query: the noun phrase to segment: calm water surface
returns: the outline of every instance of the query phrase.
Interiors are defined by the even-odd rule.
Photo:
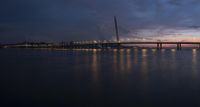
[[[127,49],[103,51],[95,50],[70,50],[44,50],[22,49],[0,49],[0,73],[1,89],[0,94],[1,102],[1,106],[17,106],[38,107],[51,106],[56,107],[60,106],[73,107],[114,107],[118,106],[125,107],[161,107],[165,106],[169,107],[174,106],[174,107],[183,106],[200,106],[200,50],[194,49],[184,49],[180,51],[173,49],[158,50],[152,49]]]

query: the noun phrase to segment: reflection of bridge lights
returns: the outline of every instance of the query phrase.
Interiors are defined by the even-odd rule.
[[[132,49],[129,49],[125,50],[129,53],[131,50]]]
[[[165,49],[162,49],[161,52],[165,52]]]
[[[192,49],[193,53],[196,53],[196,49]]]
[[[172,52],[176,52],[176,49],[171,49]]]
[[[142,49],[142,56],[147,56],[147,49]]]
[[[125,49],[120,49],[121,52],[125,51],[123,50]]]
[[[114,52],[117,52],[117,49],[113,49]]]
[[[195,78],[196,80],[198,71],[197,64],[198,66],[197,61],[197,50],[196,49],[192,49],[192,76],[194,80]]]
[[[95,49],[91,50],[95,53],[97,52],[97,49]]]
[[[157,50],[156,49],[152,49],[152,52],[156,52]]]
[[[139,50],[136,48],[134,48],[134,51],[137,52]]]
[[[142,49],[142,52],[147,52],[147,49]]]

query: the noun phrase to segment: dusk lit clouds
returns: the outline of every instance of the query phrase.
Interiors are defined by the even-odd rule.
[[[99,39],[101,40],[114,38],[114,29],[113,16],[117,16],[119,25],[120,38],[126,40],[171,40],[172,37],[180,41],[184,41],[191,37],[196,40],[200,40],[200,34],[199,30],[200,22],[200,1],[198,0],[0,0],[0,8],[0,42],[4,42],[33,41],[47,41],[54,42],[76,40],[90,40]]]

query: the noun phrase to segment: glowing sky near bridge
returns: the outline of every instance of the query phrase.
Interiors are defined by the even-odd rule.
[[[186,28],[188,29],[180,28],[178,29],[176,28],[172,29],[141,29],[136,32],[138,33],[131,33],[127,36],[120,39],[122,41],[166,41],[183,42],[190,41],[195,42],[199,42],[200,40],[200,29],[196,29]],[[114,36],[112,39],[115,40]]]
[[[115,39],[114,25],[113,20],[113,16],[116,15],[118,19],[120,35],[121,41],[200,41],[200,0],[0,0],[0,8],[0,42],[38,41],[56,42],[61,41],[69,41],[73,40],[77,41],[84,40],[104,40]]]

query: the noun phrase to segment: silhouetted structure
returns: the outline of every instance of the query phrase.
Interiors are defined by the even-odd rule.
[[[200,47],[200,42],[120,42],[114,41],[116,42],[107,41],[91,42],[85,41],[87,42],[76,42],[73,41],[69,42],[62,42],[58,44],[49,43],[41,42],[37,43],[29,42],[25,42],[13,44],[10,44],[0,45],[0,48],[56,48],[73,49],[108,49],[113,48],[117,49],[122,48],[130,48],[134,46],[124,46],[127,45],[142,45],[146,44],[158,46],[157,47],[158,50],[163,48],[163,45],[168,44],[172,44],[176,45],[177,49],[177,50],[181,50],[183,44],[198,45],[199,49]]]
[[[116,39],[118,43],[119,41],[119,36],[118,25],[116,16],[114,16],[115,29],[116,33]]]
[[[0,43],[0,48],[57,48],[74,49],[101,49],[118,48],[116,49],[123,48],[129,48],[132,46],[122,46],[125,45],[129,45],[138,44],[136,45],[143,44],[153,44],[157,45],[157,50],[162,49],[164,44],[173,44],[177,45],[177,50],[181,50],[182,48],[182,44],[198,44],[198,45],[200,49],[200,42],[163,42],[159,41],[155,42],[121,42],[119,36],[118,24],[116,16],[114,16],[114,21],[116,37],[116,41],[115,42],[113,41],[103,40],[105,41],[84,41],[78,42],[73,41],[67,42],[62,42],[58,44],[49,43],[41,42],[25,42],[13,44],[9,44],[1,45]]]
[[[157,45],[157,49],[162,49],[163,47],[163,45],[168,44],[173,44],[177,46],[177,50],[181,50],[182,48],[182,44],[189,44],[194,45],[194,44],[199,46],[200,49],[200,42],[103,42],[87,43],[81,43],[77,42],[79,43],[74,42],[73,44],[69,44],[71,45],[66,47],[75,48],[81,48],[79,49],[84,48],[119,48],[118,46],[120,45],[120,48],[126,48],[127,47],[122,45],[141,45],[139,44],[143,45],[146,44]]]

